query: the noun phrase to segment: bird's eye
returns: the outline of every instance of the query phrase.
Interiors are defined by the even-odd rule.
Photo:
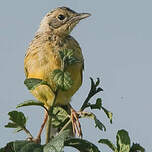
[[[65,18],[65,16],[61,14],[58,16],[59,21],[60,20],[64,20]]]

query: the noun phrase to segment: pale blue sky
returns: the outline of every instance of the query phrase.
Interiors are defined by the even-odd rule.
[[[85,120],[82,124],[85,138],[96,143],[101,138],[110,138],[114,143],[117,130],[122,128],[128,130],[132,141],[140,143],[141,145],[145,147],[147,152],[152,152],[152,139],[151,132],[152,124],[151,120],[152,110],[152,95],[151,91],[152,85],[152,21],[151,17],[152,13],[152,0],[96,0],[92,1],[84,0],[57,0],[28,0],[24,1],[18,0],[6,0],[0,2],[0,16],[1,20],[0,25],[0,54],[0,67],[1,71],[0,78],[0,93],[1,91],[0,100],[1,104],[0,109],[0,133],[1,137],[0,142],[0,147],[4,146],[9,141],[26,138],[23,133],[14,134],[12,130],[4,128],[4,126],[8,121],[7,113],[12,110],[14,110],[16,105],[24,100],[33,99],[33,97],[28,91],[24,85],[23,82],[25,78],[24,74],[23,65],[24,55],[29,43],[32,39],[36,31],[43,16],[49,11],[59,6],[67,6],[78,12],[87,12],[92,14],[91,17],[81,22],[73,31],[71,35],[75,37],[79,43],[83,51],[85,62],[84,81],[81,88],[72,100],[72,105],[77,109],[87,94],[90,86],[89,77],[91,76],[94,78],[101,77],[104,91],[102,97],[105,107],[113,112],[114,116],[112,126],[108,121],[103,113],[98,110],[96,113],[98,117],[107,127],[107,132],[102,132],[95,129],[92,121]],[[22,109],[28,117],[28,126],[35,136],[37,132],[40,124],[42,120],[43,110],[36,107],[30,107]],[[98,146],[102,151],[110,152],[107,147],[98,144]]]

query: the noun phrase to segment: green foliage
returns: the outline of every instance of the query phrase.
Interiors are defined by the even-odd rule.
[[[66,49],[64,50],[59,51],[59,55],[61,59],[61,69],[56,69],[52,72],[51,77],[51,78],[57,86],[57,89],[60,89],[64,91],[69,90],[72,86],[73,82],[71,78],[71,76],[69,72],[65,71],[67,67],[67,66],[80,62],[74,55],[74,54],[73,50]]]
[[[69,135],[69,130],[66,130],[64,131],[56,136],[56,137],[51,140],[48,144],[44,145],[37,144],[33,142],[29,141],[22,140],[14,141],[9,143],[4,147],[0,149],[0,152],[59,152],[63,151],[64,146],[69,146],[77,149],[81,152],[100,152],[98,148],[95,145],[88,141],[83,139],[77,138],[70,138]]]
[[[32,78],[28,78],[30,79],[25,79],[24,83],[28,89],[29,90],[31,90],[36,89],[34,88],[40,85],[48,85],[50,87],[46,81],[40,79]]]
[[[22,140],[20,141],[16,141],[8,143],[4,148],[0,149],[0,152],[43,152],[43,146],[39,145],[41,144],[35,144],[37,143]]]
[[[69,72],[66,72],[59,69],[55,70],[52,72],[52,73],[51,77],[53,81],[54,81],[58,88],[58,89],[65,90],[63,91],[68,90],[72,87],[73,82],[71,78],[71,76]]]
[[[66,130],[64,131],[55,137],[51,140],[50,141],[47,145],[44,146],[44,152],[61,152],[64,147],[64,142],[67,138],[69,135],[69,130]]]
[[[90,107],[92,109],[99,109],[99,111],[102,107],[102,102],[101,98],[99,98],[97,99],[95,104],[92,104],[88,103],[88,107]]]
[[[61,129],[59,135],[55,136],[47,145],[44,145],[44,151],[46,152],[53,151],[57,152],[62,150],[65,145],[74,147],[80,150],[80,151],[84,150],[84,145],[85,147],[85,151],[88,152],[97,152],[99,151],[97,147],[93,144],[85,140],[74,138],[69,139],[65,138],[65,136],[68,137],[69,133],[66,132],[66,130],[71,122],[70,116],[67,112],[66,110],[59,106],[54,106],[51,114],[52,122],[53,127],[59,128]],[[87,99],[87,104],[84,108],[89,107],[92,109],[102,109],[102,102],[101,98],[99,98],[97,99],[95,104],[93,104],[89,103],[89,101],[94,95],[102,90],[99,86],[99,88],[96,87],[99,85],[100,80],[98,78],[96,83],[95,84],[92,78],[91,79],[91,84],[92,88],[90,92],[89,96]],[[93,119],[95,123],[95,127],[96,127],[103,131],[106,131],[106,128],[102,123],[95,115],[96,114],[84,112],[81,110],[79,114],[79,117],[82,118],[86,118]],[[44,108],[49,112],[45,107],[44,104],[38,101],[32,100],[27,100],[29,101],[25,101],[17,106],[17,108],[28,106],[39,106]],[[62,85],[61,81],[62,82],[63,78],[60,78],[67,72],[60,70],[55,70],[53,79],[56,81],[59,81]],[[29,80],[26,82],[29,82],[31,88],[30,89],[40,84],[42,84],[43,81],[38,81],[34,79]],[[27,149],[31,149],[35,146],[32,141],[32,144],[29,144],[29,142],[25,143],[21,141],[20,145],[21,144],[26,144],[26,147],[22,146],[23,147]],[[28,130],[26,129],[24,125],[23,126],[19,128],[23,129],[28,135],[28,136],[32,138],[32,136]],[[60,90],[61,88],[63,89],[68,88],[65,84],[62,88],[60,84]],[[40,151],[42,147],[34,147],[36,148]],[[12,123],[11,125],[9,122],[9,127],[12,127]],[[14,126],[13,127],[18,127],[18,125]],[[19,142],[17,142],[17,145],[19,145]],[[14,120],[16,117],[15,118],[10,120]],[[18,112],[16,111],[16,113],[20,113]],[[66,84],[64,81],[63,83]],[[67,81],[64,77],[65,80]]]
[[[80,62],[74,55],[74,54],[73,50],[68,49],[64,49],[64,50],[59,51],[59,53],[61,60],[63,63],[63,64],[67,66],[70,65]]]
[[[0,149],[0,152],[14,152],[13,146],[13,142],[8,142],[10,143],[6,143],[8,144],[4,147]]]
[[[52,119],[52,123],[53,127],[58,128],[58,127],[62,127],[67,121],[65,120],[69,120],[69,115],[66,111],[66,110],[59,106],[54,106],[53,111],[53,113],[51,115]],[[17,105],[16,108],[18,108],[26,106],[38,106],[42,107],[47,111],[49,112],[45,107],[43,103],[36,100],[27,100],[29,101],[25,101],[22,103]]]
[[[53,127],[58,128],[56,127],[64,126],[62,125],[66,123],[64,122],[68,119],[66,118],[69,118],[69,115],[66,111],[66,110],[59,106],[54,106],[52,116],[51,114],[52,119],[52,123]],[[29,101],[25,101],[22,103],[17,105],[16,108],[18,108],[26,106],[38,106],[42,107],[47,111],[49,112],[45,107],[43,103],[35,100],[27,100]]]
[[[41,144],[37,144],[33,142],[31,142],[23,141],[23,143],[19,141],[16,143],[14,143],[14,147],[15,151],[20,152],[43,152],[43,146],[39,145]]]
[[[82,112],[80,116],[83,118],[88,118],[93,119],[95,123],[95,127],[96,127],[103,131],[106,131],[106,127],[104,126],[100,120],[98,120],[95,114],[86,112]]]
[[[62,152],[65,146],[69,146],[75,148],[81,152],[100,152],[96,145],[86,140],[78,138],[70,137],[71,133],[71,130],[67,130],[69,125],[71,126],[72,121],[71,121],[69,113],[63,108],[59,106],[53,106],[50,108],[51,110],[46,109],[43,103],[33,100],[29,100],[17,105],[17,108],[29,106],[38,106],[42,107],[47,111],[51,118],[51,125],[56,128],[60,129],[59,133],[46,144],[44,145],[37,144],[33,142],[29,141],[14,141],[9,143],[4,147],[0,149],[0,152],[30,152]],[[90,100],[97,94],[104,90],[99,86],[100,82],[99,77],[96,82],[91,78],[91,88],[88,95],[80,109],[78,113],[79,118],[86,118],[93,119],[96,127],[102,131],[106,131],[106,128],[100,120],[96,117],[95,113],[83,111],[87,108],[90,108],[90,110],[103,110],[103,111],[109,119],[112,124],[112,113],[103,107],[102,98],[97,98],[93,104]],[[79,61],[73,56],[73,51],[69,50],[65,50],[59,53],[62,61],[62,69],[58,69],[53,71],[52,75],[52,79],[56,84],[58,88],[56,89],[67,90],[72,87],[72,81],[71,77],[69,73],[65,71],[66,65],[71,65]],[[106,144],[109,148],[115,152],[137,152],[135,151],[145,152],[144,148],[137,144],[130,145],[130,139],[127,131],[123,130],[119,130],[116,137],[117,141],[117,147],[108,139],[100,139],[98,143]],[[10,121],[5,127],[12,128],[16,128],[16,131],[24,130],[27,134],[30,139],[34,138],[26,128],[26,118],[22,112],[12,111],[7,114],[10,116],[11,123]],[[45,81],[38,79],[30,78],[32,79],[25,79],[25,83],[29,90],[34,89],[36,86],[44,84],[49,86],[51,88]],[[54,93],[57,94],[57,91]]]
[[[116,139],[117,146],[116,146],[108,139],[101,139],[97,142],[107,145],[111,150],[112,148],[113,152],[137,152],[138,149],[139,152],[143,152],[145,151],[143,147],[142,147],[138,144],[132,144],[134,145],[130,146],[131,145],[130,138],[127,131],[123,129],[121,130],[120,130],[117,132]]]
[[[110,140],[106,139],[100,139],[99,142],[100,143],[107,145],[109,148],[115,152],[119,152],[117,150],[117,148]]]
[[[24,107],[29,106],[39,106],[43,108],[47,111],[48,111],[47,108],[43,105],[45,104],[41,102],[36,100],[26,100],[28,101],[24,101],[24,102],[17,105],[16,108]]]
[[[95,101],[97,102],[94,104],[88,102],[88,103],[85,108],[90,107],[92,109],[97,109],[101,110],[101,109],[105,112],[106,116],[109,118],[111,125],[112,123],[112,116],[113,116],[112,112],[108,111],[107,109],[102,106],[102,102],[101,98],[99,98]]]
[[[75,148],[81,152],[100,152],[96,145],[95,145],[92,143],[86,140],[78,138],[70,138],[66,140],[64,144],[66,146],[74,147]]]
[[[10,122],[6,125],[5,126],[5,127],[10,128],[17,128],[17,131],[23,130],[25,128],[26,122],[26,118],[22,112],[14,111],[12,111],[7,114],[11,117],[8,119],[12,121]]]
[[[101,123],[102,122],[95,117],[97,116],[94,116],[95,126],[96,127],[103,131],[106,131],[106,127]]]
[[[58,106],[56,106],[53,108],[52,119],[52,123],[53,127],[57,128],[62,127],[63,127],[63,124],[64,126],[67,121],[68,119],[69,121],[69,115],[66,111],[66,110]]]
[[[98,93],[104,90],[100,87],[99,88],[100,80],[98,77],[96,82],[92,79],[94,78],[90,78],[91,82],[91,88],[88,95],[81,108],[80,111],[82,111],[87,108],[90,107],[92,109],[97,109],[101,110],[102,109],[105,113],[109,119],[111,124],[112,122],[112,116],[113,116],[112,112],[108,111],[107,109],[103,107],[102,103],[102,99],[100,98],[97,99],[95,104],[89,102],[91,98],[97,94]]]
[[[141,152],[145,152],[145,149],[141,146],[138,144],[134,144],[134,142],[131,148],[130,147],[130,152],[139,152],[137,151]]]
[[[129,152],[130,148],[130,138],[127,131],[123,130],[119,130],[117,133],[116,140],[117,138],[117,144],[118,152]]]
[[[102,108],[105,113],[109,119],[111,124],[112,124],[112,119],[113,113],[109,111],[105,108],[102,106]]]
[[[44,108],[44,104],[42,102],[35,100],[26,100],[28,101],[24,101],[24,102],[17,105],[16,108],[18,108],[26,106],[40,106]]]
[[[100,87],[98,87],[100,83],[100,79],[98,77],[96,82],[93,82],[95,81],[91,78],[90,77],[91,83],[91,88],[87,97],[80,109],[80,111],[82,111],[86,108],[91,106],[93,104],[89,103],[89,101],[93,96],[102,91],[104,90]],[[100,109],[100,104],[102,103],[98,103],[101,101],[97,101],[98,107],[97,105],[97,109]],[[93,109],[95,106],[96,105],[93,105]]]
[[[39,106],[44,108],[49,114],[47,137],[46,143],[48,144],[42,145],[38,144],[32,141],[33,137],[26,127],[26,118],[22,112],[12,111],[8,113],[10,122],[4,127],[11,128],[16,128],[16,132],[23,130],[25,131],[31,141],[16,141],[10,142],[4,147],[0,149],[0,152],[60,152],[64,150],[64,146],[69,146],[75,148],[81,152],[100,152],[96,145],[86,140],[78,138],[70,137],[71,133],[71,127],[72,121],[69,114],[66,110],[59,106],[54,105],[57,94],[59,90],[65,91],[71,89],[73,82],[70,73],[66,71],[67,67],[77,63],[84,62],[77,59],[74,55],[74,50],[67,49],[59,51],[59,56],[61,60],[61,69],[56,69],[51,73],[51,77],[52,81],[56,84],[57,88],[54,92],[55,98],[53,103],[50,109],[46,109],[43,103],[38,101],[32,100],[25,101],[17,106],[17,108],[28,106]],[[97,98],[95,104],[89,101],[97,94],[104,90],[99,86],[100,82],[99,78],[95,81],[90,77],[91,82],[91,87],[87,96],[78,113],[78,118],[86,118],[93,119],[96,127],[102,131],[106,131],[106,128],[101,121],[97,118],[95,114],[91,112],[87,112],[83,111],[87,108],[89,108],[92,110],[102,110],[106,115],[112,124],[112,118],[113,114],[105,108],[103,107],[102,98]],[[134,144],[131,146],[130,142],[130,138],[127,131],[123,130],[118,130],[116,137],[116,141],[117,145],[116,146],[108,139],[99,139],[99,143],[107,145],[112,151],[117,152],[134,152],[138,151],[143,152],[146,150],[138,144]],[[29,78],[24,81],[24,83],[30,91],[41,85],[47,85],[53,91],[50,85],[46,81],[39,79],[33,78]],[[56,136],[50,139],[50,130],[51,124],[54,128],[58,128],[59,132]]]

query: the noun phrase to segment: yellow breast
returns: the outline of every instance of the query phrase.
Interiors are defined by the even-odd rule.
[[[37,87],[33,90],[31,92],[37,99],[38,100],[44,103],[47,107],[51,106],[54,99],[54,94],[53,92],[56,88],[55,84],[52,82],[51,77],[51,73],[56,69],[60,69],[61,67],[61,60],[59,56],[59,51],[66,49],[72,49],[74,52],[74,56],[78,58],[81,62],[73,65],[68,66],[67,71],[70,72],[72,80],[73,80],[73,84],[71,89],[67,91],[63,91],[59,90],[56,100],[56,104],[58,104],[65,105],[69,103],[71,98],[81,85],[82,81],[83,60],[83,58],[82,53],[78,43],[70,36],[64,37],[66,38],[55,37],[51,38],[48,34],[44,34],[36,37],[34,39],[31,43],[25,57],[24,63],[25,73],[27,78],[38,78],[47,81],[47,83],[51,86],[52,90],[46,85],[42,85]]]

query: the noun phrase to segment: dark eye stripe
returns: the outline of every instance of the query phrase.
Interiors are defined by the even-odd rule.
[[[65,16],[61,14],[58,16],[59,21],[60,20],[64,20],[65,18]]]

